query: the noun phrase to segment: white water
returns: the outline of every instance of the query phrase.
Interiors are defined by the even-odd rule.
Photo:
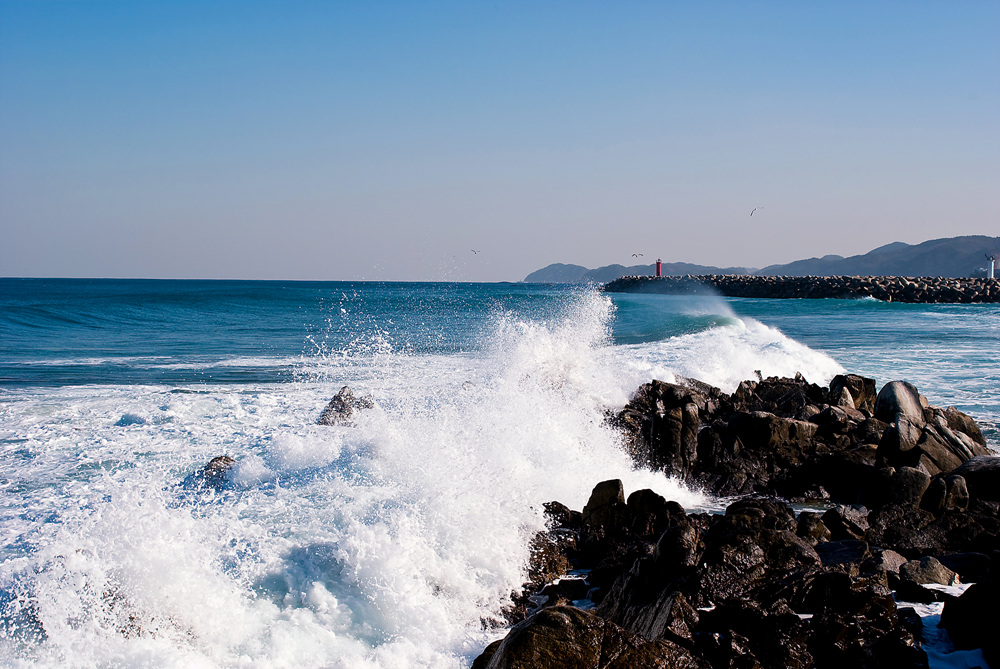
[[[597,481],[621,477],[628,492],[649,487],[691,509],[712,503],[659,474],[635,470],[602,420],[606,407],[620,407],[639,384],[652,378],[695,377],[729,390],[759,369],[765,376],[801,373],[821,384],[841,369],[835,362],[752,320],[655,344],[614,347],[606,345],[612,305],[604,296],[583,295],[563,321],[543,325],[498,315],[488,334],[486,354],[438,356],[401,355],[381,345],[358,356],[344,351],[311,361],[308,379],[287,385],[190,387],[190,393],[152,386],[92,386],[11,392],[2,396],[0,431],[7,470],[2,489],[3,564],[0,568],[0,605],[3,617],[0,663],[7,666],[464,667],[498,634],[491,628],[508,596],[524,580],[528,539],[543,526],[542,503],[555,499],[580,510]],[[344,383],[377,400],[351,427],[319,427],[314,423],[328,398]],[[184,489],[178,483],[213,457],[227,452],[238,460],[233,489],[218,495]]]

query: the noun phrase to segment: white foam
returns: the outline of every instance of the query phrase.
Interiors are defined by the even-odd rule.
[[[21,479],[22,512],[4,516],[6,563],[0,567],[0,582],[44,629],[48,640],[38,645],[25,636],[0,641],[0,663],[105,665],[422,667],[466,666],[496,634],[482,629],[482,620],[498,620],[500,608],[525,577],[528,539],[545,524],[541,504],[555,498],[579,510],[598,481],[621,477],[628,492],[647,486],[691,509],[705,500],[660,474],[635,470],[602,419],[607,406],[622,403],[629,392],[613,349],[605,346],[612,307],[606,297],[583,294],[563,318],[542,325],[497,313],[483,354],[409,356],[383,351],[368,357],[330,355],[316,361],[323,379],[279,386],[207,386],[194,393],[172,393],[161,387],[82,387],[23,392],[8,407],[6,431],[27,444],[32,456],[12,464],[13,478]],[[375,408],[357,414],[354,426],[316,426],[318,413],[342,383],[376,398]],[[184,490],[177,483],[223,452],[238,459],[229,492]],[[123,427],[114,424],[127,415],[143,418]]]
[[[778,330],[750,318],[742,318],[724,326],[655,343],[619,347],[623,363],[635,372],[637,377],[672,381],[678,376],[694,378],[718,387],[726,392],[733,392],[741,381],[756,378],[757,370],[765,377],[772,376],[791,377],[800,372],[809,382],[825,385],[837,374],[845,372],[843,367],[828,355],[810,348],[786,336]]]

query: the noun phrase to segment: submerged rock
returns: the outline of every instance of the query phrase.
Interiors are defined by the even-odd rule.
[[[345,425],[350,423],[355,411],[370,408],[375,405],[372,396],[356,397],[351,389],[344,385],[326,406],[317,422],[321,425]]]
[[[219,491],[229,484],[230,473],[237,463],[235,459],[227,455],[222,455],[214,458],[203,468],[190,475],[184,480],[183,485],[188,488],[209,487]]]

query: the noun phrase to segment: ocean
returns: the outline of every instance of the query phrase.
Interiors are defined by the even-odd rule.
[[[661,474],[635,469],[603,419],[646,380],[694,377],[731,392],[742,379],[799,373],[821,385],[843,371],[913,382],[934,406],[957,406],[978,420],[992,448],[1000,451],[1000,305],[918,305],[859,300],[759,300],[600,293],[594,288],[528,284],[0,279],[0,666],[159,667],[467,667],[488,642],[502,635],[501,610],[524,579],[528,540],[545,525],[541,505],[554,499],[580,510],[597,481],[621,477],[628,492],[648,487],[690,509],[718,509],[722,503]],[[325,404],[343,385],[374,402],[348,425],[317,425]],[[191,485],[191,475],[223,453],[237,460],[230,484],[219,490]]]

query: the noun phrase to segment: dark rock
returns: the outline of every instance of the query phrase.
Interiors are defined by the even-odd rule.
[[[957,573],[963,582],[972,583],[984,581],[989,577],[992,567],[992,561],[990,557],[982,553],[972,552],[962,552],[939,556],[939,561],[947,568]]]
[[[830,397],[838,396],[846,389],[852,400],[852,406],[859,410],[874,414],[876,396],[876,385],[874,379],[852,374],[835,376],[830,385]]]
[[[799,514],[796,530],[796,534],[814,546],[819,542],[828,541],[832,535],[829,530],[823,523],[819,513],[804,511]]]
[[[963,477],[965,481],[969,495],[973,500],[977,498],[987,500],[1000,501],[1000,456],[979,455],[965,462],[950,473]]]
[[[887,503],[915,507],[919,505],[924,494],[930,485],[931,479],[927,473],[918,469],[904,466],[897,469],[892,476],[889,483],[890,487]]]
[[[970,437],[973,441],[981,446],[986,447],[987,443],[974,419],[953,407],[948,407],[943,413],[948,427],[956,432],[960,432]]]
[[[582,511],[582,521],[587,526],[595,528],[613,528],[622,524],[622,521],[628,517],[622,481],[617,479],[600,482],[593,490],[589,500]]]
[[[948,486],[944,477],[936,477],[930,483],[921,500],[920,507],[932,513],[936,514],[943,510],[947,496]]]
[[[955,585],[958,581],[957,576],[954,571],[950,570],[934,557],[927,556],[918,560],[910,561],[901,566],[899,574],[902,580],[922,585],[927,584]]]
[[[208,487],[217,490],[221,490],[229,484],[231,472],[236,464],[236,460],[226,454],[214,458],[202,469],[188,476],[183,482],[183,486],[187,488],[195,488]]]
[[[874,413],[875,417],[888,423],[896,423],[900,417],[904,418],[918,426],[922,427],[925,422],[923,407],[926,402],[922,398],[914,385],[904,381],[892,381],[884,386],[879,392],[876,399]]]
[[[544,510],[546,515],[549,520],[549,525],[554,528],[579,529],[582,525],[582,514],[578,511],[571,510],[563,504],[556,501],[552,501],[544,504]]]
[[[700,427],[701,413],[709,410],[710,398],[691,388],[655,380],[640,387],[626,406],[612,421],[624,434],[626,447],[635,461],[653,469],[665,471],[681,478],[690,476],[697,461],[698,432]]]
[[[815,549],[824,566],[847,564],[859,564],[869,557],[869,548],[867,542],[856,540],[841,540],[824,542],[816,545]]]
[[[946,478],[947,491],[942,508],[944,510],[965,510],[969,508],[970,496],[966,481],[963,476],[954,474]]]
[[[371,396],[356,397],[351,389],[344,385],[326,406],[317,422],[321,425],[346,425],[350,423],[355,411],[370,408],[375,404]]]
[[[554,606],[542,610],[515,626],[493,651],[489,661],[485,666],[489,669],[639,669],[644,667],[667,669],[708,669],[709,665],[686,649],[666,641],[649,642],[624,630],[594,613],[569,606]]]
[[[846,539],[861,540],[865,538],[869,525],[867,518],[868,510],[864,507],[842,505],[830,509],[823,514],[822,519],[824,524],[830,531],[833,540],[842,540]]]
[[[946,629],[952,641],[957,649],[969,649],[982,648],[987,661],[992,666],[1000,666],[1000,635],[996,634],[1000,626],[1000,610],[997,606],[1000,590],[995,579],[991,579],[985,582],[973,584],[960,597],[946,602],[941,616],[940,627]]]

